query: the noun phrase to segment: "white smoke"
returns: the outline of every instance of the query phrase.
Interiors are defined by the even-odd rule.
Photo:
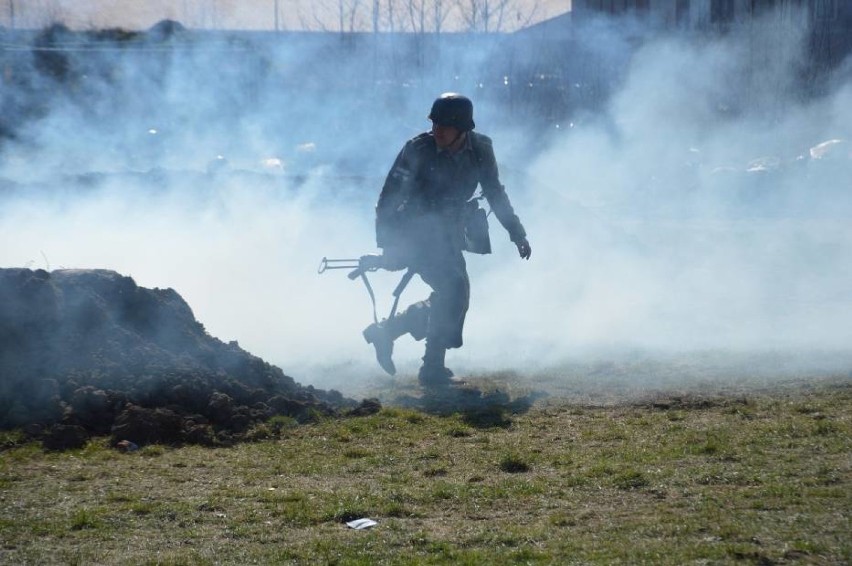
[[[373,72],[370,68],[340,69],[336,76],[311,74],[310,62],[323,55],[319,46],[273,47],[255,69],[244,69],[223,50],[174,52],[165,68],[141,61],[119,67],[125,78],[111,94],[91,73],[72,91],[46,98],[49,111],[0,153],[6,190],[0,212],[0,266],[111,268],[145,286],[177,289],[212,335],[239,344],[306,383],[346,385],[342,378],[381,374],[359,332],[373,319],[365,290],[339,272],[315,273],[321,257],[354,257],[374,251],[373,209],[385,172],[404,141],[429,125],[424,118],[433,97],[446,90],[465,90],[477,104],[477,128],[492,137],[510,197],[527,229],[534,254],[528,263],[519,259],[504,230],[491,218],[493,256],[467,256],[473,291],[463,350],[451,352],[448,361],[465,371],[504,369],[525,372],[588,356],[640,350],[661,353],[700,351],[848,351],[852,338],[852,241],[849,149],[835,162],[813,159],[807,151],[820,142],[852,136],[852,81],[841,78],[827,96],[801,102],[793,89],[805,39],[785,35],[783,43],[768,31],[764,39],[729,37],[701,43],[670,37],[649,42],[633,55],[624,81],[603,112],[582,117],[552,133],[503,126],[501,106],[463,78],[473,75],[482,53],[455,78],[426,76],[416,89],[399,86],[371,93],[347,91],[346,77]],[[395,353],[403,374],[414,372],[423,346],[403,337]],[[399,274],[379,273],[372,277],[384,317]],[[278,75],[305,82],[302,89],[284,91],[270,82],[266,65],[290,70]],[[404,293],[402,307],[429,294],[417,279]],[[81,91],[98,94],[99,107],[89,107]],[[754,55],[771,51],[773,58],[756,60]],[[628,45],[597,37],[604,45]]]
[[[849,82],[825,99],[797,103],[793,87],[802,57],[804,34],[776,36],[765,33],[698,44],[673,37],[652,42],[635,53],[623,87],[613,98],[605,116],[558,141],[529,168],[528,190],[519,203],[533,240],[535,263],[493,274],[496,281],[481,285],[483,318],[471,320],[469,336],[488,334],[498,365],[510,360],[550,364],[591,351],[641,349],[660,352],[711,349],[746,351],[845,350],[852,339],[852,299],[847,292],[852,282],[852,234],[847,221],[852,209],[848,185],[852,170],[848,142],[836,165],[810,159],[809,148],[827,139],[850,139]],[[756,56],[771,51],[775,57],[754,68]]]

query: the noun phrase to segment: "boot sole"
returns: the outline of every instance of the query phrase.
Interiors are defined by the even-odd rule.
[[[368,336],[367,329],[361,333],[367,343],[373,345],[376,350],[376,357],[377,361],[382,369],[387,373],[392,376],[396,374],[396,370],[395,365],[393,361],[390,357],[385,361],[380,358],[377,350],[375,344],[375,340]]]

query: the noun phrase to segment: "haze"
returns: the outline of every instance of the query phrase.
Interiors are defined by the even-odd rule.
[[[449,353],[448,364],[466,371],[509,370],[528,372],[584,357],[641,352],[848,352],[852,339],[852,204],[848,152],[834,159],[814,159],[809,149],[826,140],[849,140],[852,133],[852,82],[849,63],[836,73],[823,96],[803,100],[793,88],[805,38],[796,30],[769,26],[759,40],[734,34],[697,44],[682,37],[659,37],[633,53],[616,93],[599,113],[577,115],[571,122],[529,125],[476,86],[481,51],[459,61],[457,83],[441,75],[423,76],[415,88],[399,85],[381,96],[347,88],[345,73],[370,73],[369,57],[335,75],[304,75],[304,91],[287,90],[241,66],[239,80],[223,79],[236,70],[220,65],[220,52],[175,52],[166,75],[151,76],[143,60],[122,62],[122,81],[108,89],[91,73],[82,97],[54,96],[46,113],[0,151],[0,176],[9,188],[0,211],[0,262],[3,266],[106,268],[134,277],[139,285],[177,289],[212,335],[234,341],[308,384],[342,376],[375,376],[381,373],[360,333],[373,317],[364,288],[339,273],[316,274],[320,257],[353,257],[374,251],[373,209],[385,173],[404,140],[429,127],[425,117],[432,99],[445,90],[459,90],[474,98],[478,129],[493,138],[508,192],[529,233],[534,257],[522,263],[501,227],[491,219],[494,255],[468,258],[473,288],[464,350]],[[262,46],[277,65],[316,61],[320,55],[287,45]],[[627,46],[620,29],[603,26],[589,34],[602,50]],[[396,355],[403,372],[416,370],[422,345],[400,340]],[[373,277],[384,313],[398,275],[380,273]],[[752,68],[756,48],[771,52],[754,83],[740,80]],[[427,290],[417,282],[404,293],[403,304],[420,299]],[[732,112],[727,105],[746,96],[750,103]]]

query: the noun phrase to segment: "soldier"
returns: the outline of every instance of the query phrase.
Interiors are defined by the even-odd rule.
[[[392,356],[394,340],[408,332],[417,340],[426,339],[426,345],[419,377],[420,384],[427,388],[444,387],[458,382],[445,364],[446,349],[461,347],[463,326],[469,303],[470,284],[462,251],[472,247],[466,244],[465,223],[472,211],[482,214],[486,250],[473,250],[482,253],[490,252],[484,213],[472,198],[479,184],[482,188],[482,193],[523,259],[529,259],[532,251],[524,228],[514,211],[499,177],[491,139],[474,131],[473,104],[467,97],[454,93],[445,93],[435,100],[428,117],[432,123],[431,131],[419,135],[407,142],[398,155],[384,183],[376,209],[377,245],[383,249],[384,267],[394,270],[408,267],[433,289],[428,299],[414,304],[398,315],[369,326],[363,332],[366,341],[374,346],[379,365],[392,376],[396,372]]]

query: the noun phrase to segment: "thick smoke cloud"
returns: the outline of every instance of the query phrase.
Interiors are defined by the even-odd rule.
[[[519,347],[533,345],[534,359],[553,362],[570,351],[640,348],[661,351],[700,349],[769,350],[846,349],[852,334],[852,302],[849,297],[852,234],[847,221],[851,213],[849,144],[837,144],[837,161],[812,158],[808,149],[828,139],[850,139],[849,81],[823,100],[797,102],[794,85],[804,55],[805,35],[768,26],[759,34],[699,44],[668,37],[646,44],[634,56],[622,87],[613,98],[604,117],[583,125],[548,149],[529,169],[528,217],[534,218],[533,234],[541,233],[533,273],[505,273],[505,279],[530,278],[506,293],[505,321],[488,320],[482,327],[505,329],[504,339],[514,336]],[[503,301],[494,296],[489,306],[496,312]]]
[[[186,44],[153,43],[133,53],[125,49],[70,52],[66,80],[35,72],[17,76],[15,96],[7,95],[27,118],[0,148],[0,178],[4,179],[0,220],[0,266],[111,268],[148,287],[172,287],[184,297],[211,334],[240,344],[305,383],[331,383],[347,391],[341,377],[379,375],[370,349],[359,333],[373,319],[365,290],[339,272],[315,273],[320,257],[354,257],[374,250],[372,209],[387,168],[404,140],[429,127],[425,117],[433,97],[446,89],[467,92],[477,105],[477,127],[493,138],[509,194],[531,237],[533,260],[522,263],[501,227],[492,219],[493,256],[468,258],[473,285],[465,348],[451,353],[448,362],[464,371],[495,370],[535,371],[577,358],[640,351],[663,353],[699,351],[847,351],[852,337],[852,243],[849,144],[838,144],[818,160],[808,151],[819,143],[852,136],[852,83],[848,69],[838,71],[826,96],[803,99],[795,88],[804,58],[805,36],[768,25],[763,35],[697,41],[682,37],[658,37],[632,53],[617,29],[591,34],[606,57],[626,68],[605,107],[556,124],[511,119],[499,79],[487,75],[488,45],[455,52],[452,65],[410,65],[405,45],[393,39],[331,65],[332,48],[315,41]],[[403,339],[396,349],[402,372],[415,371],[422,346]],[[384,313],[397,275],[381,273],[372,278]],[[420,299],[428,290],[416,280],[404,293],[403,303]],[[374,66],[378,55],[397,63],[393,78]],[[43,52],[33,52],[32,68],[51,64]]]

